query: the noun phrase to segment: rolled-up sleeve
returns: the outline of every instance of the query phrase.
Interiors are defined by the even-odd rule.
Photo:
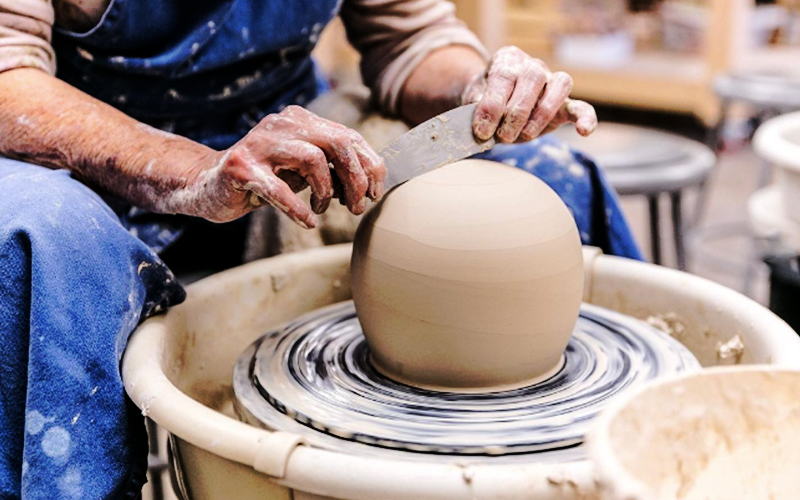
[[[54,11],[50,0],[0,0],[0,72],[23,67],[36,68],[55,75],[55,55],[50,43],[54,18]]]
[[[434,50],[451,45],[463,45],[471,47],[488,59],[488,53],[476,36],[456,17],[454,4],[445,0],[344,0],[341,14],[350,42],[361,53],[361,73],[365,84],[371,88],[378,104],[384,112],[397,114],[397,102],[404,84],[415,68]]]

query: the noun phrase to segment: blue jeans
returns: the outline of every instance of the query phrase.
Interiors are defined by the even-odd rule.
[[[182,301],[186,294],[153,251],[121,226],[118,218],[95,193],[63,172],[0,158],[0,371],[0,499],[89,499],[138,498],[144,483],[147,464],[147,438],[142,415],[124,394],[118,366],[129,335],[143,316]]]

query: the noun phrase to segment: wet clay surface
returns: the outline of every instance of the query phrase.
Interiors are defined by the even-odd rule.
[[[356,235],[351,267],[354,301],[376,364],[393,378],[410,381],[413,385],[479,389],[519,383],[545,375],[558,364],[575,323],[583,291],[584,270],[579,236],[572,216],[557,195],[539,179],[520,170],[497,163],[478,160],[459,161],[413,179],[390,192],[363,220]]]

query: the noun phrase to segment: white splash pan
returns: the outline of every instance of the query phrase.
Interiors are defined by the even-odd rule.
[[[785,204],[780,186],[772,185],[761,189],[751,195],[748,200],[748,217],[751,228],[756,235],[762,238],[773,240],[777,239],[781,244],[795,251],[800,251],[800,223],[788,217],[784,209]]]
[[[800,371],[766,366],[714,368],[698,373],[653,382],[624,395],[601,414],[587,439],[589,454],[596,467],[604,500],[701,500],[756,499],[793,500],[797,498],[797,469],[800,457]]]
[[[127,392],[143,412],[174,435],[179,469],[191,500],[275,500],[279,499],[310,500],[339,499],[357,500],[512,499],[562,500],[595,498],[596,488],[593,468],[588,461],[554,464],[536,463],[490,464],[471,461],[469,465],[458,461],[435,463],[376,459],[336,453],[304,445],[298,435],[269,432],[237,421],[231,408],[233,366],[239,354],[265,331],[311,310],[350,298],[349,277],[350,245],[340,245],[262,260],[209,277],[188,287],[187,302],[145,322],[134,333],[123,360],[123,378]],[[641,318],[672,312],[686,330],[677,337],[707,366],[733,361],[720,356],[719,347],[738,334],[745,347],[739,362],[797,366],[800,361],[800,339],[790,327],[765,308],[738,293],[698,277],[657,266],[601,255],[595,249],[585,249],[586,301]]]
[[[800,223],[800,112],[793,112],[769,120],[759,127],[753,139],[753,147],[759,157],[777,167],[777,173],[775,185],[779,187],[782,196],[784,213],[795,223]]]

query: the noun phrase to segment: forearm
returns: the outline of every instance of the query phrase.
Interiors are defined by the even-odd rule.
[[[455,45],[442,48],[433,52],[418,65],[408,78],[401,92],[398,107],[401,117],[411,124],[417,124],[457,106],[461,104],[462,94],[470,82],[485,71],[486,61],[478,52],[469,47]]]
[[[145,125],[51,76],[39,70],[22,68],[0,73],[0,154],[13,158],[53,168],[67,168],[86,183],[117,196],[139,207],[160,212],[189,212],[189,205],[176,194],[186,187],[194,166],[219,154],[211,149],[187,139],[163,132]]]
[[[392,115],[404,115],[399,105],[400,98],[409,77],[414,73],[420,74],[419,65],[428,60],[429,66],[434,53],[440,51],[448,52],[453,48],[472,51],[487,59],[489,55],[479,40],[455,15],[455,6],[447,0],[345,0],[342,5],[341,16],[346,27],[349,40],[362,56],[361,67],[364,83],[373,91],[375,102],[382,111]],[[429,102],[428,96],[422,95],[422,102]],[[449,67],[452,61],[441,60]],[[453,100],[445,98],[434,102]],[[474,54],[469,54],[469,59],[473,60]],[[438,68],[434,66],[434,72],[438,74]],[[444,70],[445,75],[452,74]]]

